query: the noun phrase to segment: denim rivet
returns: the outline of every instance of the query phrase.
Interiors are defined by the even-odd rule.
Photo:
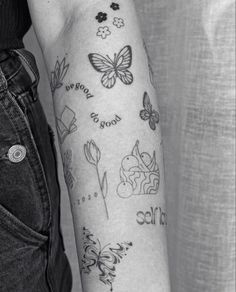
[[[8,150],[8,154],[7,155],[10,161],[14,163],[18,163],[22,161],[25,158],[26,154],[26,148],[24,146],[20,145],[14,145]]]

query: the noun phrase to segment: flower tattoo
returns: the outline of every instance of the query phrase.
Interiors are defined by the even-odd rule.
[[[55,66],[54,70],[51,73],[50,88],[51,86],[52,95],[54,95],[55,91],[61,87],[62,87],[63,83],[63,80],[65,77],[69,68],[69,64],[66,63],[66,58],[65,56],[62,60],[62,61],[57,60]]]
[[[104,172],[102,178],[100,177],[99,168],[99,164],[101,157],[101,151],[93,140],[91,140],[84,144],[84,153],[86,158],[88,162],[89,163],[95,167],[96,172],[100,189],[105,209],[107,219],[109,219],[109,217],[107,205],[106,200],[108,193],[108,189],[107,172]]]
[[[107,13],[101,12],[99,12],[96,17],[95,17],[98,22],[100,23],[107,20]]]
[[[102,39],[106,39],[108,35],[112,34],[111,33],[109,29],[110,28],[106,26],[104,27],[99,27],[98,29],[97,36],[101,37]]]
[[[143,98],[143,105],[144,109],[140,111],[140,116],[143,121],[149,120],[149,125],[152,130],[155,130],[156,128],[156,124],[160,123],[159,122],[159,114],[157,111],[152,109],[152,103],[151,105],[150,99],[147,92],[145,92]]]
[[[112,8],[114,10],[119,10],[120,9],[120,5],[116,3],[113,2],[110,6],[110,8]]]
[[[113,25],[117,27],[118,28],[120,28],[124,26],[125,24],[124,25],[124,20],[121,18],[115,17],[113,20]]]

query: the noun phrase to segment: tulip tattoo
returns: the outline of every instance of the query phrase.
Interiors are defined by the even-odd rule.
[[[60,88],[63,84],[63,80],[65,77],[69,68],[69,64],[66,64],[66,58],[65,56],[61,62],[60,63],[57,59],[55,66],[54,71],[51,72],[51,76],[50,85],[52,93],[52,95],[54,95],[56,90]]]
[[[99,185],[101,193],[103,200],[106,213],[107,219],[109,219],[109,215],[107,206],[106,201],[108,191],[107,172],[104,172],[102,179],[100,177],[98,165],[100,161],[101,157],[101,152],[93,140],[89,140],[84,146],[84,153],[86,158],[89,163],[95,167],[97,175]]]

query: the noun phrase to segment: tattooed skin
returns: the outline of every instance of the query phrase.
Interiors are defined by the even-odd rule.
[[[110,243],[104,246],[102,246],[100,242],[88,229],[84,227],[83,230],[83,250],[84,254],[82,260],[82,264],[81,273],[90,274],[92,271],[97,270],[99,271],[99,280],[106,285],[110,286],[110,291],[113,292],[113,283],[115,279],[116,275],[116,267],[127,254],[128,250],[133,246],[132,242],[125,242],[114,244],[116,245]]]
[[[123,158],[121,165],[120,172],[120,176],[121,182],[117,188],[117,194],[122,198],[128,198],[132,196],[137,196],[144,195],[148,196],[152,195],[156,195],[159,188],[160,174],[158,165],[156,159],[155,150],[152,157],[149,153],[145,152],[140,153],[139,148],[139,141],[137,140],[135,145],[131,153]]]
[[[128,70],[132,64],[132,50],[130,46],[125,46],[118,54],[114,54],[113,60],[108,56],[103,56],[99,54],[93,53],[89,54],[88,57],[91,64],[96,71],[103,74],[101,81],[102,85],[107,89],[111,89],[116,83],[117,77],[124,85],[129,85],[133,83],[133,77],[132,73]]]
[[[67,106],[65,106],[59,118],[56,119],[57,125],[57,129],[59,140],[61,144],[64,142],[68,135],[69,135],[77,131],[77,127],[76,122],[77,121],[75,112],[70,108]]]
[[[99,169],[99,164],[101,157],[101,152],[93,140],[89,141],[84,146],[84,153],[86,158],[89,163],[95,167],[98,180],[100,189],[104,204],[107,219],[109,219],[109,217],[107,205],[106,200],[108,193],[108,189],[107,172],[104,173],[102,179],[100,178]]]
[[[151,104],[149,96],[147,92],[145,92],[143,96],[143,105],[144,109],[140,111],[140,118],[145,121],[149,120],[149,125],[152,130],[155,130],[156,128],[156,126],[159,122],[159,113],[155,110],[152,109],[152,104]]]
[[[143,226],[144,225],[151,225],[156,226],[154,225],[166,226],[167,224],[167,216],[166,212],[163,211],[161,207],[150,207],[150,210],[144,211],[138,211],[136,215],[136,221],[139,225]]]
[[[72,167],[72,150],[68,150],[64,153],[63,158],[63,165],[65,181],[69,189],[73,189],[75,180],[72,173],[73,168]]]
[[[56,62],[54,69],[55,70],[51,72],[51,77],[50,84],[52,95],[54,95],[56,90],[63,86],[63,81],[67,73],[69,68],[69,64],[66,64],[66,57],[64,57],[61,62],[58,59]]]

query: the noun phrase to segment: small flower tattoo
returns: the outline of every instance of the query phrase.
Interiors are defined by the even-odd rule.
[[[118,28],[120,28],[124,26],[125,24],[124,25],[124,20],[121,18],[115,17],[113,20],[113,25],[117,27]]]
[[[112,34],[111,33],[109,29],[110,28],[106,26],[104,27],[99,27],[96,35],[102,38],[102,39],[106,39],[108,35]]]
[[[113,10],[119,10],[120,9],[120,5],[116,3],[113,2],[110,6]]]
[[[100,23],[107,20],[107,13],[101,12],[99,12],[96,17],[95,17],[98,22]]]

